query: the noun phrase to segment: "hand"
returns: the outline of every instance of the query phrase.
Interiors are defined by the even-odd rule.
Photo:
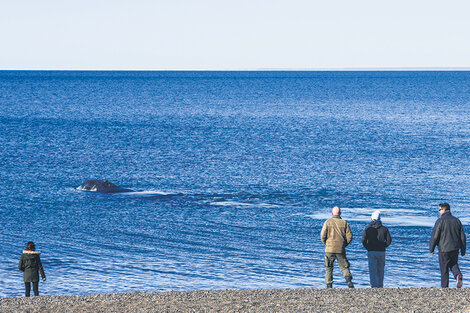
[[[46,278],[41,279],[43,280],[44,283],[46,280]]]
[[[429,252],[432,254],[434,254],[434,251]]]

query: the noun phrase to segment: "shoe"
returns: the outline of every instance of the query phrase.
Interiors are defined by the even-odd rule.
[[[327,287],[326,286],[327,289],[332,288],[333,288],[332,283],[326,285]]]
[[[457,288],[461,288],[463,284],[463,277],[461,274],[457,276]]]
[[[348,280],[347,282],[348,288],[355,288],[354,285],[351,280]]]

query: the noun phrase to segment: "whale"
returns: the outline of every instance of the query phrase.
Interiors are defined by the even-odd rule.
[[[90,179],[88,179],[83,182],[78,188],[77,186],[77,190],[94,192],[107,193],[117,193],[130,192],[134,192],[134,190],[130,189],[122,188],[106,180]]]

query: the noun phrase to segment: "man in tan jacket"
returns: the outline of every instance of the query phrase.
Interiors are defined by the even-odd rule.
[[[321,239],[325,246],[325,258],[324,262],[326,271],[325,282],[328,288],[332,288],[333,282],[333,275],[334,261],[337,259],[340,268],[347,283],[349,288],[354,288],[352,281],[352,276],[349,269],[350,265],[346,257],[345,248],[352,240],[352,233],[348,223],[340,217],[341,211],[339,207],[335,206],[332,210],[332,218],[328,219],[324,224],[321,233]]]

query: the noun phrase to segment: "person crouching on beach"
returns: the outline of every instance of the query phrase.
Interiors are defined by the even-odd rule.
[[[23,271],[23,278],[25,285],[25,296],[30,298],[31,284],[33,284],[33,288],[34,296],[39,296],[39,271],[44,282],[46,278],[40,258],[40,252],[35,251],[35,244],[31,241],[27,243],[26,247],[21,256],[18,266],[19,270]]]
[[[370,280],[370,284],[372,288],[383,288],[385,261],[385,250],[390,245],[392,240],[389,231],[381,222],[381,212],[378,209],[371,214],[371,222],[364,230],[362,238],[362,243],[368,252],[368,257]]]
[[[450,211],[450,205],[447,203],[440,203],[439,208],[440,217],[436,222],[434,226],[430,241],[430,253],[434,254],[434,248],[438,245],[439,253],[438,252],[441,276],[441,287],[446,289],[449,285],[449,268],[450,268],[457,282],[456,288],[462,288],[462,275],[458,263],[459,249],[463,257],[466,252],[466,236],[462,224],[459,219],[453,216]]]
[[[333,284],[333,275],[334,261],[337,259],[340,268],[347,283],[349,288],[354,288],[352,281],[352,276],[350,270],[349,271],[350,264],[346,257],[345,247],[352,241],[353,236],[348,223],[340,217],[341,211],[339,207],[335,206],[332,210],[332,218],[328,219],[324,224],[321,233],[321,239],[325,246],[325,257],[324,262],[326,274],[325,275],[325,281],[327,288],[332,288]]]

